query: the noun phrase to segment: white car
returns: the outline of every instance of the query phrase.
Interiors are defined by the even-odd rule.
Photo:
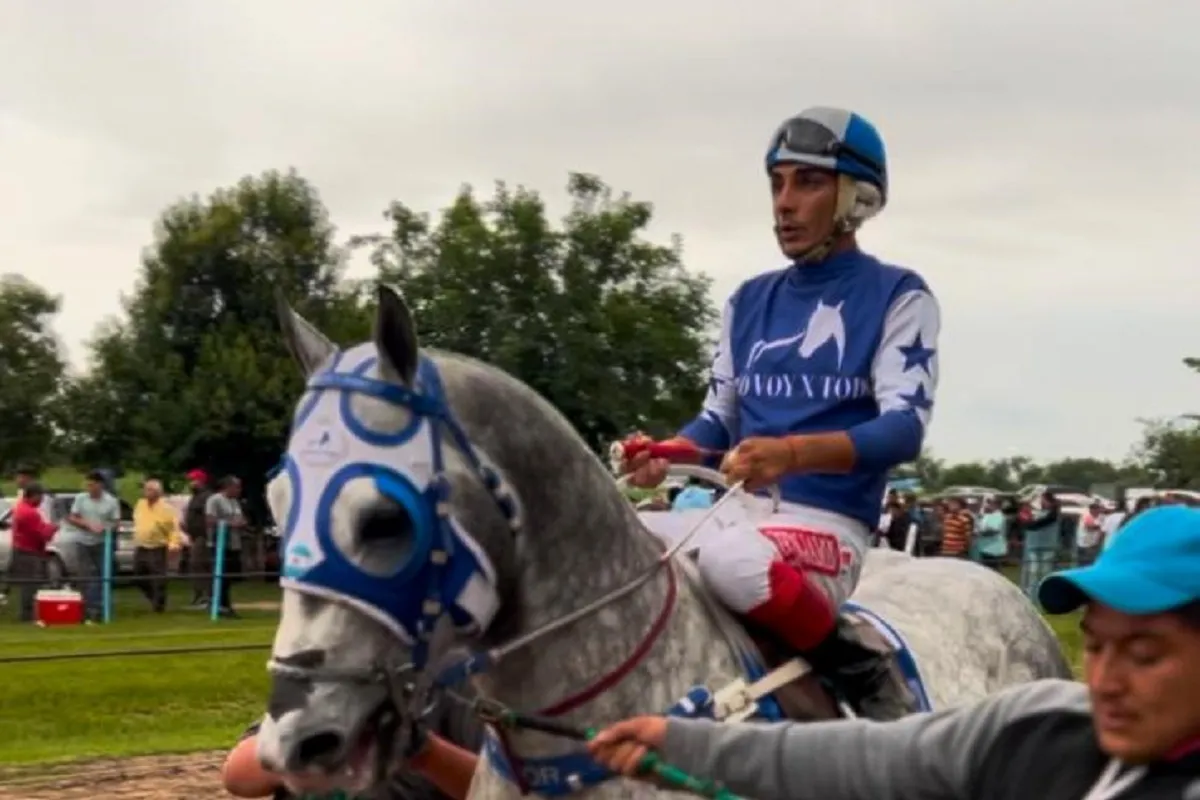
[[[1020,488],[1016,494],[1019,501],[1032,503],[1036,502],[1044,493],[1049,492],[1055,496],[1063,506],[1079,506],[1085,508],[1094,502],[1098,502],[1106,508],[1110,508],[1114,504],[1105,498],[1092,494],[1086,490],[1078,487],[1059,484],[1034,484]]]
[[[114,575],[131,574],[133,569],[132,508],[125,501],[120,501],[121,517],[114,546]],[[0,512],[0,574],[7,573],[12,559],[11,522],[12,506],[16,498],[4,498],[5,507]],[[52,539],[47,548],[47,552],[50,557],[47,567],[49,582],[56,585],[69,578],[68,565]],[[77,492],[51,492],[51,521],[59,525],[68,514]]]
[[[1167,489],[1157,493],[1160,498],[1169,499],[1176,499],[1192,505],[1200,504],[1200,492],[1191,490],[1177,489]]]
[[[1007,493],[1001,490],[991,487],[962,485],[948,487],[937,494],[942,497],[984,497],[1002,495]]]

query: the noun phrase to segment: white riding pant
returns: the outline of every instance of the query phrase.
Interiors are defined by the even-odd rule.
[[[856,587],[869,541],[867,525],[842,515],[808,506],[783,502],[775,510],[768,499],[745,495],[732,498],[720,508],[686,544],[685,550],[696,550],[698,567],[706,584],[723,603],[736,613],[749,614],[770,605],[780,595],[786,595],[791,603],[797,602],[796,592],[785,585],[796,580],[787,573],[800,573],[823,597],[834,616]],[[686,535],[709,510],[689,510],[674,512],[642,512],[638,515],[649,530],[669,545]],[[767,616],[767,620],[786,619],[791,609],[784,607]],[[796,611],[810,617],[803,607]]]

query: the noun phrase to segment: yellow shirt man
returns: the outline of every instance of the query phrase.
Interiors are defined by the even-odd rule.
[[[134,532],[134,543],[136,547],[177,549],[180,545],[180,535],[177,512],[170,504],[157,497],[152,499],[144,497],[137,501],[133,512]]]

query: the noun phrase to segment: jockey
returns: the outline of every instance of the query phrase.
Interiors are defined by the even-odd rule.
[[[706,455],[725,453],[720,467],[730,483],[744,480],[751,491],[778,483],[782,501],[776,513],[765,519],[752,519],[748,510],[743,523],[704,532],[697,561],[705,581],[725,604],[805,657],[817,671],[833,680],[861,714],[878,719],[894,718],[910,711],[908,694],[891,679],[889,659],[862,643],[838,613],[857,584],[869,537],[876,524],[889,469],[918,457],[930,418],[937,380],[938,305],[924,280],[913,271],[879,261],[858,249],[855,232],[886,205],[888,185],[884,145],[874,126],[855,112],[818,106],[785,121],[770,139],[765,160],[773,201],[776,238],[790,266],[745,280],[726,303],[703,410],[672,441]],[[633,485],[648,488],[662,483],[669,465],[643,449],[622,465]]]

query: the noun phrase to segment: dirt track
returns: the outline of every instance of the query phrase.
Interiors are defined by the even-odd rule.
[[[225,752],[213,752],[182,755],[153,756],[124,759],[112,759],[40,768],[36,770],[0,773],[0,800],[79,800],[83,798],[125,800],[185,800],[228,797],[219,787],[219,768]]]

